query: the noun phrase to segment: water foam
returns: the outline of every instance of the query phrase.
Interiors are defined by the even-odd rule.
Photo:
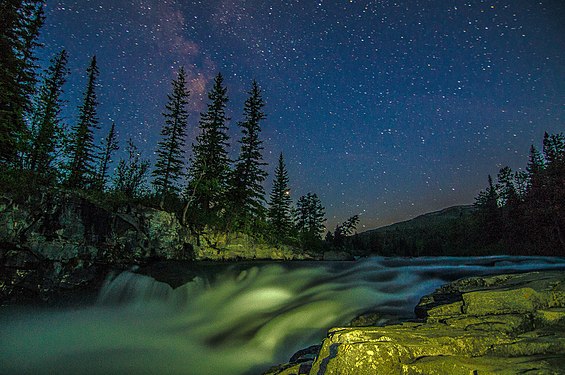
[[[467,276],[535,270],[565,269],[565,259],[536,257],[416,258],[376,258],[349,263],[275,264],[252,265],[241,271],[227,270],[210,280],[198,278],[175,289],[150,277],[128,272],[110,278],[100,293],[97,305],[72,311],[29,311],[12,317],[6,310],[0,314],[1,324],[0,332],[2,372],[13,374],[35,373],[80,374],[248,374],[259,373],[273,364],[286,361],[296,350],[321,341],[328,328],[344,324],[360,313],[370,310],[391,318],[409,318],[418,299],[447,281]]]

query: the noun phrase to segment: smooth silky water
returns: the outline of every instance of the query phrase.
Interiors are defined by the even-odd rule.
[[[175,289],[150,277],[128,272],[111,276],[100,292],[96,305],[63,311],[43,310],[28,311],[10,308],[0,309],[0,374],[191,374],[195,375],[258,374],[275,364],[287,361],[295,351],[321,342],[330,327],[342,325],[363,312],[374,311],[383,317],[382,322],[413,318],[413,310],[420,297],[431,292],[444,283],[463,277],[502,273],[557,269],[565,269],[565,258],[499,256],[463,258],[369,258],[354,262],[265,263],[227,268],[212,277],[199,277]]]

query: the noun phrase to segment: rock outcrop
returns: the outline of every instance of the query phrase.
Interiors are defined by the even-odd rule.
[[[237,234],[228,235],[221,233],[205,233],[200,236],[199,244],[194,246],[194,260],[201,260],[225,261],[244,260],[298,260],[313,259],[315,257],[290,246],[282,245],[277,246],[264,243],[250,236],[241,233]]]
[[[97,202],[91,197],[64,191],[47,189],[18,203],[7,196],[0,196],[0,304],[27,301],[48,301],[62,291],[92,286],[92,282],[103,279],[107,267],[121,268],[157,260],[202,260],[223,261],[265,259],[281,260],[312,259],[309,255],[287,246],[271,246],[245,235],[233,234],[229,237],[225,234],[204,233],[197,237],[191,233],[187,226],[182,225],[174,213],[136,205],[122,203],[114,206],[109,202]]]
[[[384,327],[336,328],[330,330],[314,362],[289,364],[269,373],[273,374],[305,374],[318,375],[341,374],[377,374],[381,375],[414,374],[440,375],[475,374],[565,374],[565,272],[551,271],[463,279],[446,285],[432,294],[421,299],[415,312],[422,320]]]
[[[144,207],[128,206],[113,210],[79,195],[60,191],[51,191],[29,198],[28,202],[16,202],[7,197],[0,197],[0,303],[48,300],[61,291],[79,288],[94,281],[105,266],[131,265],[149,259],[191,259],[193,255],[188,230],[181,225],[174,214]]]

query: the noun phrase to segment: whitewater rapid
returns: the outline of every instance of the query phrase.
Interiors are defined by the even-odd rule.
[[[287,361],[296,350],[321,342],[330,327],[342,325],[363,312],[372,311],[379,313],[383,318],[381,323],[413,317],[413,310],[419,299],[446,282],[463,277],[503,273],[558,269],[565,270],[565,258],[499,256],[463,258],[372,258],[351,262],[249,264],[243,269],[226,269],[220,273],[207,278],[197,278],[175,289],[150,277],[130,272],[110,276],[95,305],[66,311],[0,309],[0,373],[4,374],[220,374],[259,374],[272,365]]]

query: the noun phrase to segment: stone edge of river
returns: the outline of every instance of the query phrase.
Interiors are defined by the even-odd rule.
[[[439,375],[478,374],[517,374],[532,371],[539,374],[559,374],[565,366],[565,271],[539,271],[534,272],[465,278],[446,284],[429,295],[422,297],[415,309],[418,320],[389,326],[343,327],[331,328],[321,345],[311,347],[296,354],[289,363],[275,366],[267,371],[264,375],[339,374],[435,374]]]

